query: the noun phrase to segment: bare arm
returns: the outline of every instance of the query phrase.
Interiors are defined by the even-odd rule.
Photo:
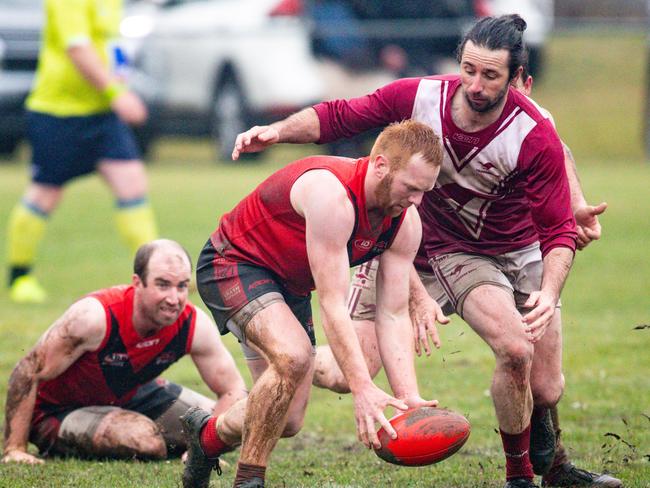
[[[223,344],[215,326],[205,313],[197,308],[197,316],[193,341],[190,354],[203,380],[217,396],[218,400],[212,413],[216,416],[225,411],[237,401],[246,397],[246,385],[236,366],[233,357]]]
[[[73,45],[67,49],[68,56],[78,70],[98,91],[103,93],[110,100],[113,111],[125,122],[131,124],[143,124],[147,117],[147,109],[137,95],[128,90],[120,81],[110,74],[92,45],[87,43]]]
[[[84,353],[99,347],[105,335],[106,325],[104,310],[100,303],[92,298],[85,298],[72,305],[45,333],[29,354],[19,361],[10,376],[6,402],[5,425],[5,443],[2,462],[14,461],[32,463],[40,461],[27,453],[27,448],[30,426],[39,382],[59,376]]]
[[[376,330],[380,354],[394,395],[403,400],[412,408],[420,406],[436,406],[437,402],[426,402],[420,397],[414,365],[413,340],[413,333],[409,313],[409,275],[420,242],[422,230],[420,219],[414,206],[410,206],[404,221],[391,247],[382,254],[378,270],[377,292]]]
[[[599,222],[598,215],[604,213],[607,207],[607,203],[603,202],[596,206],[588,205],[583,193],[577,171],[577,167],[570,148],[563,142],[564,155],[565,157],[565,167],[569,183],[571,199],[571,206],[576,219],[578,236],[577,241],[577,249],[582,250],[594,240],[600,239],[602,230]]]
[[[309,143],[318,141],[320,137],[320,123],[316,112],[313,108],[309,107],[286,118],[267,126],[255,126],[245,132],[238,135],[236,139],[232,154],[232,159],[236,161],[241,153],[259,152],[276,143]]]
[[[370,376],[346,306],[346,298],[349,281],[349,263],[346,246],[354,225],[354,210],[341,183],[329,171],[316,170],[306,173],[297,180],[291,192],[291,201],[297,212],[306,219],[306,242],[311,270],[319,297],[324,329],[334,356],[348,382],[355,401],[355,414],[359,439],[367,446],[381,447],[373,425],[378,422],[394,436],[394,430],[382,412],[389,404],[404,410],[408,405],[390,396],[375,386]]]
[[[429,343],[429,338],[436,348],[440,348],[441,344],[436,325],[436,321],[442,324],[447,324],[451,321],[445,316],[437,301],[432,298],[424,286],[419,276],[415,266],[411,266],[409,277],[409,311],[412,323],[414,334],[414,346],[416,354],[420,357],[423,349],[428,357],[431,353],[431,349]]]
[[[523,317],[526,327],[526,333],[530,334],[530,340],[535,343],[542,337],[552,318],[563,287],[573,262],[574,253],[571,249],[564,247],[557,247],[550,250],[543,259],[543,273],[541,290],[531,293],[524,306],[534,308]]]

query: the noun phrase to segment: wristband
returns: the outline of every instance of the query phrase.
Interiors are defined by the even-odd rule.
[[[111,103],[120,95],[126,91],[126,87],[118,82],[112,81],[114,82],[110,82],[102,92],[102,93],[108,102]]]

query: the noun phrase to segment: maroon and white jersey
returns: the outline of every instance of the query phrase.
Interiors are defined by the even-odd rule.
[[[397,121],[411,118],[430,125],[441,137],[444,148],[443,165],[434,189],[426,193],[419,209],[423,224],[423,241],[420,253],[425,252],[427,259],[443,253],[462,252],[495,255],[516,250],[539,240],[544,255],[554,247],[563,246],[575,250],[576,226],[570,206],[570,196],[561,143],[547,112],[516,90],[510,88],[501,117],[491,125],[477,132],[466,132],[457,127],[451,116],[451,99],[461,84],[458,74],[398,80],[366,96],[349,100],[335,100],[314,106],[320,121],[321,135],[320,144]]]

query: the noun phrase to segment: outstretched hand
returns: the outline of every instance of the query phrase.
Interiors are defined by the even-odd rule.
[[[238,134],[234,146],[232,153],[232,159],[237,160],[241,153],[248,153],[259,152],[278,142],[280,137],[277,129],[272,126],[255,126],[245,132]]]
[[[577,242],[577,248],[581,250],[588,246],[592,241],[600,239],[601,235],[601,226],[599,222],[598,216],[604,213],[607,208],[607,203],[603,202],[596,206],[587,205],[576,210],[574,214],[576,220],[578,237]]]
[[[416,298],[412,296],[409,302],[409,311],[413,327],[415,352],[421,357],[423,349],[428,357],[431,353],[430,341],[436,348],[440,348],[441,343],[437,329],[436,322],[444,325],[449,323],[450,319],[445,315],[437,302],[428,295],[423,295]]]

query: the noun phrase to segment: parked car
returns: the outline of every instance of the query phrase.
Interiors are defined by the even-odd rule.
[[[132,87],[146,100],[151,112],[148,125],[136,131],[141,147],[146,150],[151,141],[164,134],[212,135],[219,155],[228,159],[236,135],[252,124],[279,118],[322,98],[323,92],[316,64],[310,50],[309,23],[302,17],[301,3],[293,0],[135,0],[125,4],[125,16],[120,26],[121,43],[132,62],[128,74]],[[40,0],[0,0],[0,39],[5,46],[0,80],[0,150],[10,154],[24,135],[24,100],[30,88],[37,61],[40,32],[43,20]]]
[[[40,31],[43,20],[40,0],[0,0],[0,154],[7,155],[13,153],[18,144],[23,137],[25,128],[24,111],[24,102],[31,86],[39,49]]]
[[[143,40],[135,60],[135,70],[156,84],[157,93],[153,106],[156,115],[153,130],[154,134],[176,133],[212,135],[221,158],[229,159],[236,135],[254,124],[275,120],[322,98],[323,89],[316,64],[310,49],[309,25],[303,17],[300,2],[293,0],[175,0],[163,5],[157,12],[150,33]]]

